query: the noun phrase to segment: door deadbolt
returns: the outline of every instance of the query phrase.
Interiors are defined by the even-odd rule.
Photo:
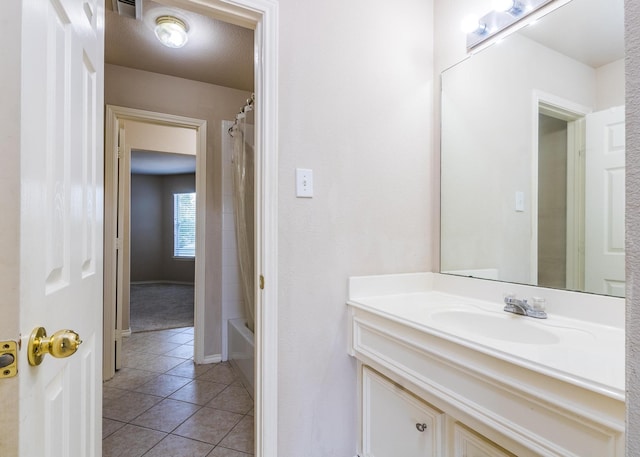
[[[28,360],[30,365],[35,366],[40,365],[46,354],[49,354],[57,358],[63,358],[68,357],[75,353],[82,342],[78,333],[71,330],[61,330],[55,333],[51,337],[47,337],[46,331],[44,327],[39,327],[34,329],[30,337],[27,350]]]
[[[2,341],[0,344],[0,379],[14,377],[17,373],[17,343],[14,341]]]

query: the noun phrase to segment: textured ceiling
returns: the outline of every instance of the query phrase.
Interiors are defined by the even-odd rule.
[[[253,91],[253,30],[230,24],[192,12],[164,6],[148,0],[143,1],[143,16],[141,20],[121,16],[112,10],[112,0],[105,0],[106,10],[105,59],[106,63],[189,79],[232,88],[249,91]],[[155,37],[153,27],[157,16],[171,14],[185,21],[189,28],[189,41],[183,48],[173,49],[163,46]]]

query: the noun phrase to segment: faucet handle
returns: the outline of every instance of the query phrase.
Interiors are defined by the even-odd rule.
[[[532,297],[532,308],[537,311],[545,311],[546,309],[546,299],[543,297],[536,296]]]

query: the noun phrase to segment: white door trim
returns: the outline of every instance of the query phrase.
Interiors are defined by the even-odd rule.
[[[255,252],[255,263],[257,271],[265,278],[263,289],[259,289],[260,280],[256,280],[255,341],[255,448],[257,457],[278,457],[278,278],[278,108],[278,2],[271,0],[237,0],[236,4],[259,11],[261,16],[254,33],[255,61],[254,65],[256,102],[254,107],[255,117],[255,212],[256,229]]]
[[[255,148],[256,230],[255,263],[257,272],[266,278],[264,289],[256,291],[255,337],[256,344],[255,355],[255,448],[257,457],[277,457],[278,428],[277,338],[278,308],[278,213],[277,209],[278,185],[278,2],[274,0],[162,0],[165,4],[179,7],[237,24],[254,28],[254,89],[256,100],[254,108],[255,118]],[[260,281],[255,281],[257,289]]]
[[[196,129],[197,138],[196,151],[196,193],[198,197],[196,201],[196,240],[194,318],[194,356],[196,363],[204,363],[204,288],[205,280],[204,267],[205,251],[206,173],[206,121],[192,118],[123,107],[106,105],[105,148],[105,223],[104,284],[104,345],[103,378],[108,380],[115,374],[114,342],[120,347],[124,330],[118,325],[113,325],[116,321],[116,307],[108,304],[116,303],[115,296],[117,263],[114,244],[118,219],[118,176],[117,172],[118,160],[118,135],[121,120],[129,120]],[[130,173],[130,162],[125,159],[125,167],[121,168],[126,176]]]

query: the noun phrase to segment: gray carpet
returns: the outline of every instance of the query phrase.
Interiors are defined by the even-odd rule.
[[[130,289],[130,316],[132,332],[148,331],[193,326],[194,318],[194,285],[170,284],[155,284],[131,284]]]

